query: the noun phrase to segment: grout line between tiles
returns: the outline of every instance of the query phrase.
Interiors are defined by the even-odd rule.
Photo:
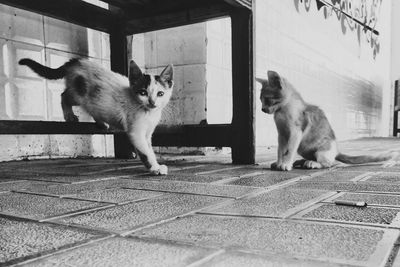
[[[235,167],[231,167],[223,168],[215,170],[205,171],[200,172],[196,172],[195,175],[199,175],[210,174],[223,171],[233,170],[243,168],[242,166],[239,166]]]
[[[199,260],[188,265],[185,266],[188,267],[197,267],[202,265],[208,262],[217,256],[221,255],[221,254],[225,253],[225,249],[220,249],[213,253],[212,253],[205,257]]]
[[[43,219],[37,220],[40,222],[44,222],[56,220],[61,219],[67,217],[73,216],[81,214],[88,213],[95,211],[111,208],[117,206],[114,204],[108,204],[110,205],[106,205],[92,208],[86,209],[79,211],[75,211],[68,213],[63,214],[55,216],[49,217]]]
[[[122,186],[121,188],[125,189],[129,189],[145,191],[156,192],[165,193],[178,194],[193,195],[202,196],[215,197],[231,199],[235,199],[235,197],[212,194],[205,194],[189,192],[170,191],[166,190],[158,189],[151,189],[136,187],[128,187]]]

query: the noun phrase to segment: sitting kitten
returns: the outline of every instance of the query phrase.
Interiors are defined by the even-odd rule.
[[[383,155],[375,156],[349,156],[338,152],[335,135],[323,111],[316,106],[310,105],[305,102],[297,91],[285,79],[280,77],[279,74],[273,71],[268,71],[268,80],[257,79],[262,85],[260,98],[262,103],[262,111],[269,114],[274,114],[274,118],[278,132],[278,161],[271,165],[271,169],[275,169],[283,171],[290,171],[294,165],[302,164],[302,167],[311,169],[331,167],[335,160],[345,163],[352,164],[357,164],[384,161],[390,159],[396,155],[395,153],[387,153]],[[305,160],[301,160],[293,163],[296,152],[302,156]]]
[[[100,65],[86,59],[72,59],[56,70],[42,65],[30,59],[20,59],[19,64],[28,66],[39,75],[48,79],[58,79],[65,78],[65,90],[61,96],[61,104],[65,120],[69,122],[78,122],[78,117],[73,113],[72,106],[80,106],[88,112],[100,127],[112,127],[124,130],[128,135],[130,140],[137,151],[141,160],[152,174],[167,175],[167,166],[158,164],[151,143],[152,134],[161,117],[162,110],[168,103],[172,93],[173,83],[173,68],[170,64],[158,76],[143,74],[134,61],[130,61],[129,72],[129,78],[106,69]]]

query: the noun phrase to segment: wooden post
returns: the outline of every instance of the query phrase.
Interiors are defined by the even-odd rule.
[[[123,31],[124,28],[123,25],[116,25],[110,35],[110,50],[111,68],[113,71],[128,76],[128,60],[127,41],[125,33]],[[114,134],[114,146],[115,158],[124,159],[133,158],[132,147],[130,143],[126,134],[122,133]]]
[[[233,103],[232,136],[232,158],[233,164],[255,164],[255,100],[253,86],[253,20],[253,15],[251,11],[246,9],[237,8],[231,13],[232,35],[232,71]]]

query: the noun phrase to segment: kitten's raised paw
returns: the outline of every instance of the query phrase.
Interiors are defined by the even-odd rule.
[[[154,175],[167,175],[168,171],[168,169],[166,165],[160,165],[155,168],[151,168],[150,170],[150,173]]]

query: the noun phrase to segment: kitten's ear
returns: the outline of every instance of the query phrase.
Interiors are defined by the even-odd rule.
[[[267,85],[268,84],[268,80],[261,78],[257,78],[256,76],[255,80],[263,85]]]
[[[173,66],[174,65],[170,64],[161,72],[160,76],[160,80],[166,83],[171,87],[172,86],[173,78]]]
[[[143,74],[138,65],[132,60],[130,61],[129,70],[129,81],[131,85],[137,81]]]
[[[268,81],[271,87],[280,88],[282,88],[281,79],[281,78],[277,72],[273,71],[268,71],[267,73],[268,77]]]

